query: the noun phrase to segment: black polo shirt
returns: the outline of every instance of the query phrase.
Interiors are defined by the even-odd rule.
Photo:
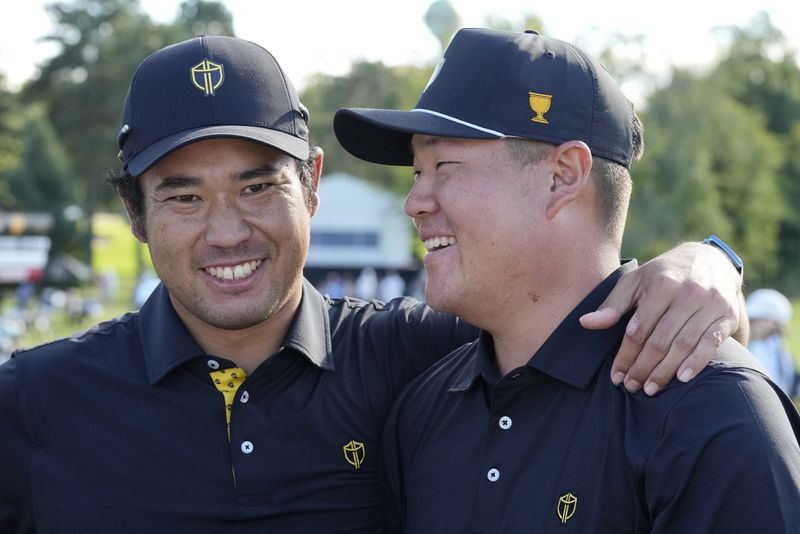
[[[564,321],[528,363],[500,379],[496,370],[491,336],[483,332],[477,341],[460,349],[414,381],[400,397],[385,428],[384,451],[392,514],[397,522],[405,522],[406,533],[601,533],[646,532],[673,533],[800,532],[800,418],[790,401],[758,370],[759,364],[736,341],[726,341],[717,360],[689,384],[672,383],[654,398],[615,387],[609,380],[611,363],[623,336],[626,321],[606,331],[587,331],[579,325],[578,316],[598,308],[619,277],[619,270],[596,288]]]
[[[14,359],[0,367],[0,532],[89,533],[379,532],[383,524],[378,477],[379,437],[393,400],[410,379],[442,355],[476,336],[476,330],[410,299],[398,299],[386,305],[323,297],[306,281],[300,306],[281,348],[244,380],[233,398],[229,441],[223,396],[212,382],[209,371],[235,367],[224,355],[205,355],[179,320],[161,286],[141,310],[100,325],[82,335],[18,352]]]

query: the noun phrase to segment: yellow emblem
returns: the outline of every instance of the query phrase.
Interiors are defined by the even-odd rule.
[[[544,124],[549,124],[549,122],[543,115],[549,111],[551,105],[552,95],[542,94],[531,92],[529,92],[529,101],[531,109],[536,113],[532,119],[532,121]]]
[[[560,497],[557,504],[557,514],[562,524],[565,524],[575,513],[577,505],[577,497],[570,492]]]
[[[213,96],[215,92],[222,84],[224,80],[224,73],[223,66],[206,59],[191,68],[191,79],[194,86],[203,91],[206,96]]]
[[[364,443],[352,440],[350,442],[343,446],[344,455],[347,462],[353,466],[357,470],[359,470],[365,458],[365,447]]]

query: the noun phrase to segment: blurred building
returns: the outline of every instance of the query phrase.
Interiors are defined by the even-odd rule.
[[[412,251],[413,229],[409,219],[403,210],[401,197],[380,189],[352,175],[336,173],[321,177],[319,189],[320,201],[319,210],[311,222],[311,242],[305,273],[311,282],[317,284],[322,283],[329,272],[334,271],[354,279],[364,267],[372,267],[380,275],[393,270],[405,277],[411,277],[416,273]]]

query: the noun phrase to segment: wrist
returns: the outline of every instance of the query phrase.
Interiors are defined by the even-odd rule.
[[[709,245],[716,248],[726,255],[729,260],[741,277],[743,277],[743,270],[744,268],[742,259],[725,243],[718,237],[713,234],[703,240],[703,244]]]

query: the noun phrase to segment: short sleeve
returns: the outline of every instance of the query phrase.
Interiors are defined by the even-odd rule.
[[[791,532],[800,525],[800,419],[791,401],[760,373],[747,369],[727,369],[698,377],[697,383],[684,386],[685,393],[669,412],[661,434],[645,466],[645,492],[653,533],[698,532],[718,533],[741,532]]]

